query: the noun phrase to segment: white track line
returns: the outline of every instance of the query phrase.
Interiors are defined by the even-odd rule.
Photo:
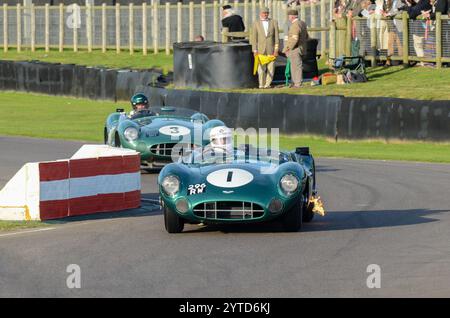
[[[49,228],[45,228],[33,230],[27,231],[14,232],[12,233],[0,234],[0,237],[4,237],[16,235],[31,233],[33,233],[47,231],[56,229],[55,227],[51,227]]]

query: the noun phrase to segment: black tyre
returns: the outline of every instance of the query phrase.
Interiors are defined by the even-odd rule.
[[[314,216],[313,207],[314,209],[314,203],[310,203],[308,202],[304,204],[303,214],[302,217],[302,221],[306,223],[310,222],[313,220]]]
[[[168,233],[180,233],[183,231],[184,227],[184,220],[177,215],[176,213],[171,210],[166,206],[164,206],[164,215],[165,227]]]
[[[117,132],[115,135],[114,142],[114,146],[120,148],[121,148],[121,145],[120,138]]]
[[[303,210],[304,206],[302,197],[300,200],[283,216],[282,223],[284,230],[290,232],[296,232],[300,230],[302,226],[303,218]]]
[[[108,134],[106,126],[104,129],[104,144],[106,145],[108,142]]]

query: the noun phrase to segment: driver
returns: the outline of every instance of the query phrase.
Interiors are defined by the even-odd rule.
[[[210,143],[208,148],[216,155],[229,155],[234,153],[234,150],[232,137],[232,133],[231,129],[225,126],[219,126],[211,129],[210,136]]]
[[[147,97],[143,94],[142,93],[138,93],[138,94],[133,95],[130,101],[133,109],[130,113],[130,117],[132,117],[140,112],[148,111],[150,108],[149,102]]]

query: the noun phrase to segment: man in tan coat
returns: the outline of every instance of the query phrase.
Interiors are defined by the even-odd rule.
[[[291,64],[291,75],[293,83],[293,87],[297,88],[301,87],[303,78],[302,69],[302,55],[305,55],[307,47],[306,47],[309,36],[307,31],[307,27],[305,22],[298,19],[298,10],[288,10],[288,18],[290,22],[290,25],[288,33],[287,41],[285,42],[283,51],[290,60]]]
[[[277,20],[269,19],[269,8],[263,8],[260,13],[260,18],[252,24],[252,49],[256,58],[258,54],[274,56],[277,57],[279,48],[279,29]],[[272,82],[274,74],[274,61],[264,65],[258,64],[258,72],[259,88],[269,88]]]

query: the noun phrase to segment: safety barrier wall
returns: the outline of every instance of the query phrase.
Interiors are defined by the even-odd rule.
[[[132,150],[116,149],[107,146],[85,145],[71,159],[36,163],[27,163],[6,185],[0,192],[0,220],[45,220],[103,212],[119,211],[139,207],[141,199],[140,155]]]
[[[196,109],[205,113],[212,118],[219,118],[225,121],[230,127],[279,128],[282,133],[291,134],[304,133],[351,139],[366,138],[436,140],[450,140],[450,103],[446,101],[428,101],[388,98],[366,98],[335,96],[317,96],[282,94],[247,94],[165,89],[150,86],[157,82],[161,74],[156,71],[113,70],[72,65],[51,64],[36,62],[22,62],[0,61],[0,90],[15,90],[98,99],[121,100],[128,100],[132,94],[139,91],[148,94],[151,105],[159,105],[163,104]]]
[[[128,100],[133,93],[136,86],[146,84],[154,83],[161,73],[153,70],[138,71],[109,69],[98,67],[89,67],[77,65],[71,65],[36,62],[19,62],[0,60],[0,90],[13,90],[42,93],[46,94],[70,96],[94,99],[111,100]]]
[[[446,141],[450,140],[450,101],[427,101],[378,97],[374,98],[331,96],[320,96],[281,94],[248,94],[162,89],[138,87],[136,91],[143,91],[157,101],[156,95],[168,105],[180,106],[195,109],[204,113],[212,118],[219,118],[231,127],[250,128],[279,128],[281,133],[288,134],[314,134],[336,138],[355,139],[372,138]]]

